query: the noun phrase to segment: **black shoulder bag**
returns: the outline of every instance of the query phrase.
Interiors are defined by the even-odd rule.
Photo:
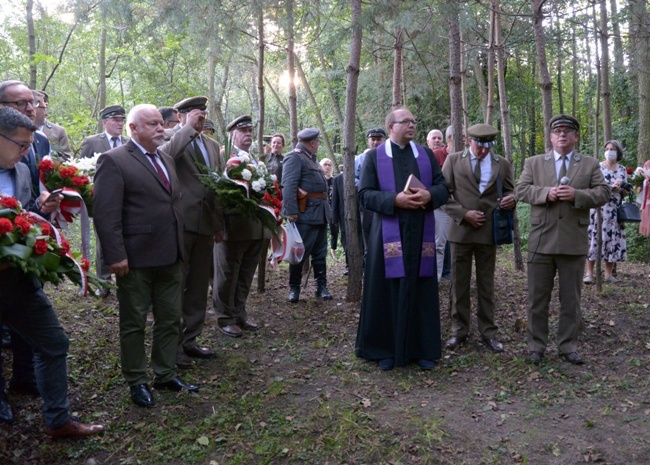
[[[513,243],[514,211],[512,210],[508,210],[497,207],[493,213],[493,219],[494,241],[496,245],[507,244]],[[499,198],[503,199],[502,184],[500,175],[497,175],[497,186]]]

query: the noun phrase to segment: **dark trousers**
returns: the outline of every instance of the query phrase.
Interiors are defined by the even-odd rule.
[[[42,398],[45,421],[48,428],[55,429],[63,426],[70,418],[67,392],[67,359],[69,340],[60,324],[49,300],[43,291],[40,281],[32,274],[27,274],[15,268],[10,268],[0,272],[0,319],[21,336],[32,349],[34,354],[34,368],[37,387]]]

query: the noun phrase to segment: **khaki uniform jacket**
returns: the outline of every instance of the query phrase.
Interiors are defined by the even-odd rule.
[[[491,162],[492,171],[491,176],[483,193],[479,193],[479,187],[474,177],[472,168],[470,151],[468,150],[449,154],[443,166],[442,171],[447,183],[450,195],[448,203],[442,208],[451,218],[448,240],[459,243],[494,244],[493,219],[493,213],[498,204],[497,174],[501,178],[503,197],[513,194],[514,186],[514,178],[511,165],[508,160],[503,157],[490,153],[481,163]],[[475,228],[463,220],[468,210],[476,210],[484,212],[487,221],[481,228]]]
[[[65,128],[59,125],[46,120],[45,121],[42,132],[48,137],[53,151],[59,151],[67,157],[71,157],[72,155],[68,137]]]
[[[515,189],[516,200],[531,204],[530,229],[528,240],[529,251],[544,254],[587,255],[589,243],[588,238],[589,210],[604,205],[610,198],[610,188],[603,178],[598,159],[573,152],[566,175],[571,179],[568,185],[576,189],[574,202],[565,201],[547,202],[547,198],[550,188],[558,185],[553,150],[549,153],[535,156],[526,160],[523,171]]]
[[[95,135],[84,138],[80,151],[80,158],[92,158],[95,153],[103,153],[111,150],[110,142],[105,132]],[[128,142],[129,138],[122,136],[120,136],[123,145]]]
[[[224,229],[223,214],[217,202],[214,191],[204,185],[200,178],[208,172],[203,155],[195,151],[194,139],[200,137],[208,153],[211,168],[222,174],[225,164],[220,155],[220,147],[213,139],[200,135],[191,125],[186,125],[174,134],[170,140],[159,149],[168,154],[175,160],[176,171],[183,194],[181,201],[185,222],[184,231],[205,235],[211,235]]]

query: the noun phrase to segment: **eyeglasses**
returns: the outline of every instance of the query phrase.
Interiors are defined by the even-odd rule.
[[[0,102],[2,104],[9,104],[14,106],[18,109],[25,109],[30,105],[35,108],[38,104],[38,100],[21,100],[13,102],[5,101]]]
[[[577,131],[573,129],[553,129],[551,132],[552,134],[557,135],[567,135],[576,133]]]
[[[1,137],[19,146],[21,152],[28,150],[31,146],[31,142],[29,143],[24,143],[16,141],[13,139],[5,135],[0,133],[0,137]]]
[[[417,122],[415,120],[405,119],[407,120],[394,121],[393,124],[400,124],[417,126]]]

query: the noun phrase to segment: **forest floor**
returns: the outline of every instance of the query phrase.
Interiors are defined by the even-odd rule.
[[[76,296],[72,285],[46,289],[71,340],[68,377],[72,411],[84,421],[105,424],[105,434],[85,440],[52,441],[44,436],[40,399],[9,395],[18,419],[13,425],[0,425],[0,464],[204,464],[208,465],[247,464],[648,464],[650,460],[650,319],[648,294],[650,266],[626,263],[619,266],[619,283],[605,285],[600,295],[593,284],[583,289],[583,309],[585,328],[580,337],[580,351],[587,363],[575,367],[556,358],[557,294],[552,300],[551,343],[543,363],[537,367],[526,362],[525,331],[527,282],[525,273],[514,270],[510,248],[499,252],[497,275],[497,321],[506,352],[494,355],[480,343],[474,322],[471,342],[454,352],[446,351],[434,371],[421,371],[414,365],[383,373],[372,363],[357,359],[353,352],[360,305],[345,303],[344,264],[329,260],[331,302],[316,302],[312,283],[303,291],[299,305],[286,304],[288,266],[283,264],[280,271],[267,273],[266,293],[251,292],[248,306],[250,318],[263,326],[235,340],[215,330],[216,318],[210,310],[201,344],[217,349],[216,359],[196,362],[192,368],[181,372],[183,379],[201,385],[200,394],[156,392],[157,406],[146,410],[133,405],[120,371],[117,302],[113,294],[104,301]],[[441,282],[440,293],[443,341],[449,337],[449,282]],[[3,349],[7,380],[10,373],[10,351]]]

